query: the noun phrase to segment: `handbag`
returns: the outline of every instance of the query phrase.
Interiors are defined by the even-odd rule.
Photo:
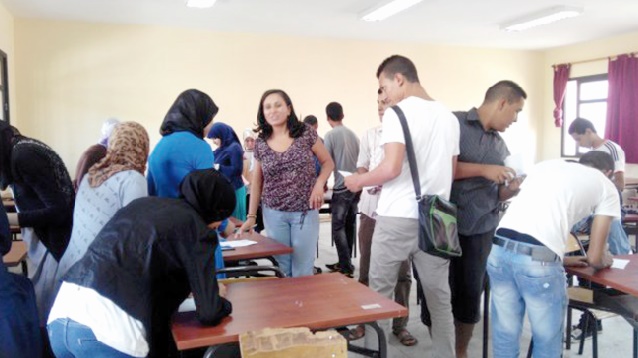
[[[421,195],[419,175],[414,149],[409,128],[404,113],[397,105],[391,107],[397,115],[401,124],[405,140],[406,150],[418,207],[419,226],[418,245],[421,250],[429,254],[448,259],[454,257],[459,257],[463,254],[459,241],[457,227],[457,210],[456,205],[436,195]]]

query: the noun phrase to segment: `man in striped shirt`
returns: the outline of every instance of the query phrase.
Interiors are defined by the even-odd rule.
[[[613,177],[613,181],[619,191],[622,192],[624,188],[625,154],[621,147],[616,143],[610,140],[603,139],[597,134],[596,130],[591,121],[583,118],[576,118],[569,127],[568,132],[577,143],[582,147],[597,151],[601,151],[609,153],[612,157],[615,165]]]

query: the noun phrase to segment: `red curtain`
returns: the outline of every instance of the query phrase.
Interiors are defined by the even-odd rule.
[[[563,117],[562,108],[566,89],[566,85],[569,79],[570,71],[570,64],[563,64],[559,65],[554,65],[554,96],[555,108],[553,112],[555,127],[561,127],[563,123]]]
[[[608,69],[608,78],[609,86],[605,138],[613,141],[619,144],[623,149],[628,163],[638,163],[638,58],[633,54],[619,56],[614,60],[610,59]]]

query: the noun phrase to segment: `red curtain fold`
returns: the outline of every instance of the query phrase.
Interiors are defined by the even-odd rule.
[[[555,108],[553,112],[554,122],[556,127],[561,127],[563,123],[563,115],[562,110],[564,98],[565,96],[566,86],[569,79],[570,71],[570,64],[563,64],[559,65],[554,65],[554,83],[553,87],[554,91],[554,96]]]
[[[608,67],[608,78],[609,88],[607,104],[607,112],[605,138],[613,141],[619,144],[623,149],[628,163],[638,163],[638,58],[633,54],[619,55],[614,61],[610,59]]]

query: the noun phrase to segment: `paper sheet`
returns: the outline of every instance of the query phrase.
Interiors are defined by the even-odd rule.
[[[241,239],[239,240],[232,240],[221,242],[220,241],[220,245],[223,247],[230,247],[235,248],[248,246],[252,245],[257,244],[257,242],[252,240]]]
[[[340,170],[337,171],[344,177],[346,177],[352,175],[353,173],[351,172]]]
[[[629,262],[629,260],[624,259],[620,259],[614,258],[613,261],[611,268],[621,269],[625,269],[626,266]]]

